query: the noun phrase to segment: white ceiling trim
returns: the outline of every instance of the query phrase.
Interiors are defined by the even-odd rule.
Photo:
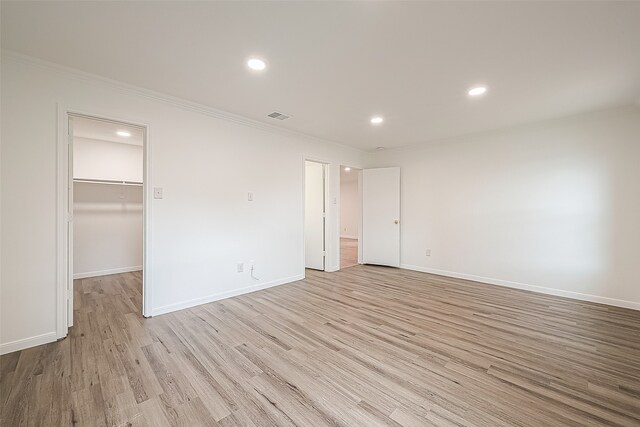
[[[184,110],[198,113],[244,126],[291,137],[301,137],[315,143],[329,144],[362,152],[366,152],[364,150],[335,141],[321,138],[301,132],[264,123],[242,116],[208,106],[144,88],[65,66],[55,63],[19,53],[3,48],[1,52],[2,60],[11,59],[67,75],[82,81],[106,86],[125,94],[132,95],[167,104]]]

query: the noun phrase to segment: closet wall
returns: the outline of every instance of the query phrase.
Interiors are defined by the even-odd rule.
[[[142,186],[120,185],[74,182],[74,278],[82,278],[138,270],[142,270],[143,244],[143,195]],[[96,140],[85,138],[74,138],[74,179],[112,180],[142,182],[143,172],[143,150],[142,146]]]
[[[358,191],[358,186],[357,175],[358,171],[352,170],[351,172],[355,178],[351,177],[341,181],[340,185],[341,189],[340,220],[340,236],[345,238],[358,239],[358,225],[360,214],[360,201]]]
[[[74,137],[74,178],[86,179],[117,180],[139,182],[143,182],[143,149],[141,145],[130,144],[79,137]]]

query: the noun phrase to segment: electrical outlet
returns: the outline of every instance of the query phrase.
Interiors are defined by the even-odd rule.
[[[238,263],[237,266],[237,271],[238,273],[242,273],[244,270],[244,264],[242,263]]]
[[[426,256],[431,256],[431,249],[426,249]]]

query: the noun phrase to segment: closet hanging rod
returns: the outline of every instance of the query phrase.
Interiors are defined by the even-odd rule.
[[[143,184],[142,182],[128,181],[110,180],[90,179],[86,179],[74,178],[74,183],[84,183],[99,184],[114,185],[137,186],[142,186]]]

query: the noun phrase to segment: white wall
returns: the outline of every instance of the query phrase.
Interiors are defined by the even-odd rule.
[[[620,305],[640,308],[640,282],[638,276],[638,258],[640,247],[640,108],[628,107],[436,142],[422,147],[370,153],[367,166],[400,166],[402,175],[401,261],[404,267]],[[431,257],[426,256],[426,249],[431,249]]]
[[[139,186],[131,186],[85,183],[74,183],[74,244],[73,271],[75,279],[122,272],[141,270],[143,261],[143,189]],[[143,182],[143,146],[75,137],[74,142],[74,178]]]
[[[143,194],[141,186],[132,186],[74,183],[74,278],[90,277],[121,272],[141,270],[143,261]]]
[[[149,188],[164,187],[164,199],[152,201],[150,208],[151,224],[150,270],[144,273],[151,277],[153,315],[235,294],[303,278],[303,157],[307,156],[328,162],[330,206],[328,224],[333,239],[328,244],[328,261],[330,269],[338,269],[338,231],[337,208],[339,164],[362,165],[362,153],[357,150],[257,124],[201,106],[78,73],[73,73],[4,52],[1,63],[2,93],[2,188],[1,351],[6,352],[55,339],[56,315],[56,172],[57,102],[78,111],[125,121],[148,124],[151,164]],[[236,263],[255,260],[257,281],[251,279],[248,271],[236,273]],[[247,202],[248,191],[254,192],[254,202]]]
[[[341,237],[358,239],[358,227],[360,212],[360,204],[358,192],[358,181],[357,180],[341,181],[340,186],[340,233]],[[357,174],[358,172],[352,169],[352,173]]]
[[[105,141],[86,138],[74,137],[74,178],[86,179],[115,180],[137,182],[143,182],[143,146]]]

